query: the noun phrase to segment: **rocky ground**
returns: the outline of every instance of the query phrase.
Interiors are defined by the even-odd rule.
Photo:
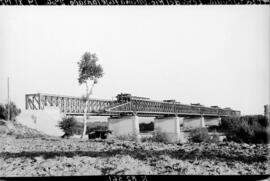
[[[82,175],[135,174],[146,174],[157,175],[155,174],[188,175],[254,175],[269,174],[269,170],[267,166],[269,162],[268,150],[267,145],[257,144],[252,145],[229,142],[215,143],[197,143],[175,144],[169,144],[148,142],[140,143],[130,141],[110,140],[82,140],[74,138],[68,139],[63,139],[49,136],[39,133],[35,134],[34,132],[23,137],[24,134],[11,134],[0,137],[0,177],[13,176],[59,176]]]

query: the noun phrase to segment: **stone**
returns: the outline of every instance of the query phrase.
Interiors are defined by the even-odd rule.
[[[140,174],[149,174],[153,175],[160,174],[185,174],[206,175],[247,174],[260,175],[267,174],[268,165],[266,160],[256,159],[257,158],[268,155],[268,150],[267,145],[254,145],[247,149],[241,146],[243,144],[229,142],[216,144],[212,143],[167,144],[163,143],[149,142],[140,143],[136,142],[115,140],[111,141],[104,140],[100,141],[83,141],[79,139],[63,139],[54,137],[40,138],[24,138],[18,139],[10,136],[0,140],[0,152],[2,155],[0,158],[0,177],[29,176],[47,175],[45,176],[80,175],[125,174],[129,175]],[[236,157],[242,157],[246,159],[240,160]],[[32,155],[28,153],[35,153]],[[18,154],[20,156],[13,156]],[[255,158],[250,160],[248,158]]]

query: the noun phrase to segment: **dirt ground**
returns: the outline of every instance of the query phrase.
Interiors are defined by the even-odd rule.
[[[254,175],[269,174],[269,168],[267,171],[267,165],[268,150],[267,145],[257,145],[239,144],[231,142],[217,143],[197,143],[175,144],[168,144],[148,142],[138,143],[129,141],[103,140],[83,140],[74,138],[68,139],[63,139],[55,137],[43,136],[37,136],[36,138],[15,136],[8,135],[4,137],[0,137],[0,177],[13,176],[58,176],[87,175],[130,174],[135,175],[139,174],[154,175],[158,174],[181,175]]]

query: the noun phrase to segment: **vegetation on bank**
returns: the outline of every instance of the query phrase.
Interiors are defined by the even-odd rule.
[[[67,137],[75,135],[81,135],[83,132],[84,123],[77,121],[75,117],[64,117],[58,124],[59,127],[64,131],[65,135],[63,135],[63,137],[67,136]],[[86,128],[86,134],[88,134],[93,131],[98,130],[107,130],[108,128],[108,123],[106,122],[100,122],[96,121],[98,122],[90,122],[86,123],[87,127]]]
[[[254,144],[259,143],[268,143],[269,141],[269,120],[265,117],[267,116],[259,115],[249,115],[247,116],[223,117],[221,120],[221,124],[218,126],[212,126],[208,128],[208,130],[197,129],[192,131],[192,140],[196,142],[209,141],[208,132],[209,131],[215,131],[220,132],[225,134],[227,142],[228,141],[232,141],[240,143],[250,143]]]
[[[228,141],[242,142],[249,143],[267,143],[269,138],[269,134],[267,130],[269,126],[269,120],[265,117],[267,116],[259,115],[250,115],[252,116],[231,117],[226,117],[222,118],[221,123],[221,125],[217,128],[222,132],[224,132],[226,136]]]
[[[199,128],[192,130],[190,133],[190,140],[194,142],[209,142],[210,140],[210,138],[207,128]]]
[[[223,133],[226,137],[226,141],[232,141],[240,143],[268,143],[269,137],[269,129],[267,132],[267,128],[269,128],[269,120],[265,116],[261,115],[247,115],[249,116],[227,117],[222,117],[220,126],[211,126],[208,128],[198,128],[190,131],[190,141],[195,142],[219,142],[219,133]],[[149,140],[159,142],[167,142],[166,134],[158,133],[154,132],[153,138],[145,138],[143,141]],[[148,123],[140,123],[139,128],[140,126],[140,132],[146,132],[154,130],[154,122]]]
[[[71,136],[74,135],[81,135],[83,130],[83,123],[77,121],[75,117],[64,117],[59,123],[58,125],[66,134]],[[89,122],[87,123],[86,134],[88,134],[93,131],[98,130],[107,130],[108,128],[108,122],[103,122],[97,121],[95,122]],[[154,123],[152,122],[148,123],[141,123],[139,124],[140,132],[146,132],[153,131],[154,129]],[[156,135],[157,138],[161,136],[160,135]]]
[[[166,143],[170,143],[170,139],[168,135],[169,134],[164,133],[159,130],[155,130],[153,133],[153,136],[151,137],[146,137],[141,139],[142,142],[153,142]]]
[[[195,129],[190,132],[190,141],[195,142],[219,142],[219,137],[218,133],[223,133],[226,137],[226,141],[232,141],[240,143],[268,143],[269,135],[267,129],[269,126],[269,121],[265,116],[261,115],[250,115],[252,116],[230,117],[222,117],[220,126],[212,126],[208,128],[199,128]],[[71,136],[75,134],[80,135],[83,130],[83,123],[79,122],[73,117],[69,118],[64,118],[59,124],[60,127],[66,134]],[[108,130],[108,122],[88,122],[87,125],[87,129],[86,134],[96,130]],[[160,132],[155,131],[152,138],[143,138],[142,141],[163,142],[168,142],[168,137]],[[154,130],[154,122],[148,123],[139,123],[140,132],[146,132]],[[211,135],[208,133],[211,132]]]

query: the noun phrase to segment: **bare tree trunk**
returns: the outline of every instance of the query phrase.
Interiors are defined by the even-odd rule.
[[[83,139],[86,133],[86,128],[87,124],[86,126],[87,113],[88,101],[88,99],[87,99],[84,110],[83,123],[84,127],[83,125],[83,132],[81,136],[82,140]]]
[[[86,125],[87,115],[87,111],[89,100],[89,98],[92,93],[92,92],[94,85],[94,81],[89,92],[88,91],[88,85],[86,82],[86,103],[84,109],[83,124],[84,124],[83,128],[83,132],[81,136],[81,139],[83,139],[86,133],[87,123]]]

